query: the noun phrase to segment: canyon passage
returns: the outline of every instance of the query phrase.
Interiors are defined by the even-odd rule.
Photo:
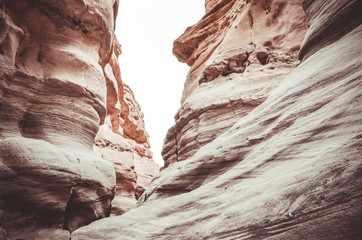
[[[0,239],[299,239],[362,239],[362,191],[362,70],[361,66],[362,12],[361,1],[355,0],[205,0],[205,15],[174,41],[173,53],[177,59],[190,67],[183,89],[174,125],[170,127],[165,137],[162,154],[165,165],[161,168],[154,162],[142,111],[130,87],[123,82],[118,58],[123,53],[115,34],[115,22],[118,12],[119,1],[70,0],[60,1],[32,0],[0,0],[0,138]]]

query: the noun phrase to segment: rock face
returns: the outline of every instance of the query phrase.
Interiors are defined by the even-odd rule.
[[[176,124],[168,132],[162,153],[166,166],[171,163],[188,159],[200,148],[220,135],[265,100],[271,92],[298,64],[298,51],[305,35],[305,15],[301,5],[301,0],[285,1],[229,1],[206,1],[206,14],[201,21],[186,30],[184,34],[175,41],[173,51],[179,60],[189,64],[191,68],[186,81],[182,99],[182,105],[175,117]]]
[[[112,204],[112,214],[117,215],[122,214],[135,207],[138,199],[149,184],[154,176],[159,170],[159,166],[153,161],[147,131],[146,133],[142,113],[139,105],[135,99],[133,93],[129,87],[122,82],[120,70],[117,59],[122,50],[118,44],[109,62],[104,69],[107,85],[107,101],[106,105],[107,111],[105,122],[100,128],[95,138],[93,151],[100,157],[112,163],[116,172],[116,194]]]
[[[135,190],[126,190],[139,196],[154,170],[147,174],[145,164],[152,163],[147,137],[142,124],[142,116],[130,90],[120,82],[120,73],[116,58],[121,51],[115,39],[114,30],[118,4],[118,0],[96,1],[68,0],[64,1],[26,0],[8,1],[0,0],[0,138],[0,238],[21,239],[69,239],[70,232],[93,221],[111,215],[111,201],[122,186],[115,186],[122,173],[114,170],[113,165],[93,153],[94,139],[101,124],[102,126],[95,142],[95,151],[109,161],[123,161],[128,155],[121,159],[109,157],[105,152],[120,142],[112,136],[103,134],[109,129],[113,132],[122,132],[129,140],[122,139],[126,148],[135,155],[126,164],[124,176],[129,170],[138,180],[133,179]],[[112,89],[115,80],[121,91],[117,92],[121,106],[111,101],[117,101]],[[121,107],[123,111],[111,110],[112,106]],[[110,142],[108,148],[101,145],[106,141]],[[117,121],[115,115],[126,114]],[[136,167],[132,171],[132,163]]]
[[[360,160],[362,153],[362,65],[360,40],[362,36],[361,2],[357,0],[321,1],[304,0],[302,4],[308,28],[299,55],[300,65],[287,75],[263,103],[253,109],[245,116],[240,116],[236,123],[210,142],[205,144],[183,161],[169,161],[169,166],[156,177],[139,201],[139,207],[121,216],[99,220],[72,233],[72,240],[85,239],[360,239],[362,235],[360,223],[362,214],[362,164]],[[246,69],[244,75],[233,73],[207,82],[193,88],[187,82],[183,103],[198,104],[191,99],[204,85],[210,93],[203,97],[215,99],[212,85],[220,89],[216,82],[227,87],[230,81],[240,81],[240,85],[234,85],[234,89],[244,88],[243,79],[247,79]],[[227,8],[232,9],[233,4],[242,4],[244,9],[263,3],[271,3],[270,13],[275,12],[274,6],[281,6],[282,1],[221,1],[207,3],[208,12],[201,22],[219,11],[220,17],[227,16]],[[217,42],[211,41],[206,45],[194,45],[195,49],[189,48],[189,57],[186,61],[194,67],[194,63]],[[224,32],[225,40],[235,28],[220,27],[216,32]],[[249,48],[241,48],[233,54],[244,58]],[[206,67],[202,67],[194,79],[203,76]],[[265,29],[264,34],[274,34],[275,29]],[[213,63],[215,58],[210,55],[206,63]],[[219,56],[230,56],[227,51],[221,51]],[[195,61],[195,51],[202,53]],[[229,63],[221,62],[217,66],[225,66]],[[281,71],[284,75],[286,70],[282,64]],[[260,59],[265,59],[265,54],[259,54]],[[232,76],[236,80],[225,81]],[[197,71],[191,69],[188,82],[192,73]],[[235,18],[240,18],[244,15],[240,13]],[[196,124],[189,121],[186,126]],[[296,5],[292,12],[301,7]],[[294,13],[288,18],[293,21]],[[284,1],[284,7],[291,3]],[[243,41],[241,37],[234,41]],[[230,94],[226,90],[221,94]],[[257,91],[249,94],[258,95]],[[213,100],[201,99],[206,102]]]

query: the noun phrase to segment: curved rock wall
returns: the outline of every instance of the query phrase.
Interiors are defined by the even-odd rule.
[[[138,199],[159,170],[159,166],[153,161],[147,132],[146,132],[141,109],[135,98],[131,89],[122,81],[120,68],[117,59],[121,51],[120,46],[117,44],[114,52],[109,62],[104,69],[107,86],[107,102],[106,100],[107,114],[104,124],[100,128],[95,138],[93,150],[97,155],[113,164],[116,172],[116,194],[112,204],[112,214],[119,215],[124,213],[135,207]]]
[[[172,163],[157,176],[147,191],[142,195],[139,207],[122,216],[101,220],[79,229],[72,234],[72,240],[83,239],[258,239],[360,239],[362,235],[360,224],[362,209],[361,201],[362,169],[360,158],[362,154],[362,111],[360,103],[362,99],[362,65],[360,40],[362,36],[362,15],[354,15],[362,9],[360,1],[334,1],[322,0],[318,1],[304,0],[303,4],[306,14],[306,21],[309,27],[300,54],[302,63],[285,77],[264,102],[240,119],[231,127],[184,161]],[[213,99],[213,93],[206,96]]]
[[[206,15],[195,25],[188,28],[185,33],[175,41],[173,51],[179,60],[192,66],[186,80],[182,98],[182,105],[175,117],[175,125],[167,133],[162,154],[167,166],[171,163],[188,159],[201,147],[210,142],[263,102],[274,88],[299,64],[298,51],[305,35],[305,17],[302,7],[301,0],[286,1],[282,0],[264,1],[238,1],[225,0],[221,1],[206,1]]]
[[[97,1],[86,1],[70,0],[63,1],[29,0],[8,1],[0,0],[0,140],[0,236],[5,235],[12,239],[69,239],[70,232],[93,221],[110,215],[112,204],[115,214],[123,213],[118,208],[130,207],[148,184],[152,175],[157,171],[157,166],[153,163],[140,109],[128,87],[123,86],[117,61],[120,49],[114,35],[114,24],[117,13],[118,0]],[[124,143],[130,154],[121,158],[108,156],[105,150]],[[123,191],[131,191],[133,201],[117,202],[111,203],[112,199]],[[130,180],[134,185],[132,191],[125,188],[119,180],[121,175],[127,175],[129,170],[133,174]],[[124,137],[120,140],[103,132],[109,130],[117,135],[120,131]],[[100,125],[103,125],[95,141],[95,150],[103,159],[93,153],[93,144]],[[115,172],[113,165],[122,165],[124,160],[126,167]],[[119,93],[112,92],[114,81]],[[106,148],[97,143],[107,141]],[[121,107],[122,111],[112,109]]]

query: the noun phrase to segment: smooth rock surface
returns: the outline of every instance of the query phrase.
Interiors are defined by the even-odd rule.
[[[309,27],[300,55],[302,62],[298,67],[288,74],[264,102],[254,109],[215,139],[202,147],[192,156],[183,161],[172,163],[157,176],[149,188],[141,197],[140,206],[121,216],[99,220],[72,233],[72,240],[87,239],[289,239],[361,239],[362,193],[362,134],[362,67],[360,39],[362,38],[362,17],[353,15],[356,9],[361,10],[360,1],[329,1],[325,0],[315,1],[305,0],[303,3]],[[353,27],[347,31],[343,29],[350,20]],[[336,28],[327,28],[326,24]],[[338,24],[344,22],[343,26]]]
[[[107,90],[103,69],[113,51],[114,39],[114,23],[118,1],[93,1],[81,2],[73,0],[63,1],[20,1],[0,1],[0,77],[0,123],[0,225],[10,239],[68,239],[70,232],[93,221],[110,215],[111,203],[115,193],[115,174],[113,166],[108,162],[94,155],[92,151],[93,140],[98,130],[99,124],[104,121],[106,111],[105,104]]]
[[[158,168],[153,161],[140,109],[133,96],[131,90],[122,84],[117,58],[120,53],[120,48],[114,36],[115,21],[119,0],[93,1],[68,0],[64,1],[26,0],[6,1],[0,0],[0,164],[0,238],[21,239],[69,239],[70,232],[93,221],[110,215],[112,209],[135,206],[135,196],[139,197]],[[131,178],[130,182],[134,182],[131,205],[128,197],[121,203],[117,197],[115,203],[110,203],[114,197],[125,191],[122,184],[127,185],[126,181],[119,181],[120,175]],[[125,156],[113,156],[112,146],[122,146],[123,142],[129,150]],[[110,109],[113,107],[122,108],[120,122],[111,123],[121,111]],[[123,91],[114,93],[112,84]],[[122,132],[124,137],[116,138],[114,133]],[[122,170],[114,169],[116,165],[125,166]],[[132,170],[133,176],[126,175]],[[121,105],[116,105],[119,97]],[[102,143],[109,144],[104,149]]]

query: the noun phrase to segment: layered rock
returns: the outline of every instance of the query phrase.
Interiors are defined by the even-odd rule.
[[[362,235],[360,224],[362,209],[361,201],[362,165],[360,158],[362,154],[362,110],[360,105],[362,93],[362,66],[360,41],[362,34],[361,4],[359,0],[347,1],[317,1],[303,0],[303,7],[306,13],[306,22],[309,27],[300,52],[301,65],[288,74],[264,102],[240,119],[235,124],[209,143],[199,148],[195,154],[183,161],[172,163],[156,177],[148,190],[142,195],[139,207],[122,216],[99,220],[72,233],[72,239],[256,239],[360,239]]]
[[[140,106],[135,99],[132,90],[122,81],[120,68],[117,59],[122,50],[118,44],[109,62],[104,69],[107,85],[107,102],[106,100],[107,115],[104,123],[100,128],[96,136],[93,149],[96,154],[102,158],[112,163],[116,172],[116,194],[112,204],[112,214],[117,215],[122,214],[135,207],[138,199],[149,184],[154,176],[159,170],[159,166],[153,161],[150,149],[149,138],[146,131]]]
[[[298,50],[305,34],[305,23],[304,14],[301,4],[301,0],[287,1],[235,1],[206,1],[206,15],[195,25],[188,28],[184,34],[175,41],[173,51],[177,58],[191,66],[189,73],[186,80],[182,98],[182,105],[175,117],[176,124],[169,131],[166,137],[162,154],[166,165],[178,161],[182,161],[189,158],[201,147],[213,140],[264,101],[270,93],[298,64]]]
[[[108,123],[115,119],[112,114],[119,113],[110,109],[114,96],[110,83],[119,73],[116,57],[120,50],[114,35],[115,20],[118,6],[118,0],[96,1],[84,1],[70,0],[62,1],[26,0],[8,1],[0,0],[0,123],[0,236],[6,236],[12,239],[69,239],[70,232],[97,219],[109,216],[111,211],[111,202],[116,192],[116,180],[120,173],[108,162],[93,153],[94,139],[102,123],[103,134],[108,125],[114,133],[122,127],[124,133],[131,138],[125,145],[138,157],[132,156],[131,160],[120,158],[116,161],[141,161],[134,164],[139,176],[135,184],[138,196],[149,180],[150,176],[145,174],[144,165],[151,162],[147,135],[135,126],[141,123],[140,128],[143,128],[141,114],[137,104],[132,97],[131,91],[126,86],[120,96],[124,100],[121,104],[124,122],[116,128]],[[112,137],[99,134],[96,140],[97,150],[103,157],[106,150],[97,144]],[[111,144],[120,144],[116,138]],[[124,86],[118,82],[117,88]]]
[[[0,116],[1,130],[0,155],[1,159],[0,216],[1,227],[5,230],[10,238],[38,239],[45,236],[56,239],[68,239],[69,232],[100,218],[109,216],[111,203],[115,190],[115,175],[112,165],[92,153],[93,140],[98,130],[98,126],[104,119],[106,111],[104,104],[106,93],[105,80],[102,66],[108,62],[113,49],[115,10],[117,6],[117,1],[89,2],[69,1],[64,2],[34,1],[1,1],[1,98],[1,112]]]

